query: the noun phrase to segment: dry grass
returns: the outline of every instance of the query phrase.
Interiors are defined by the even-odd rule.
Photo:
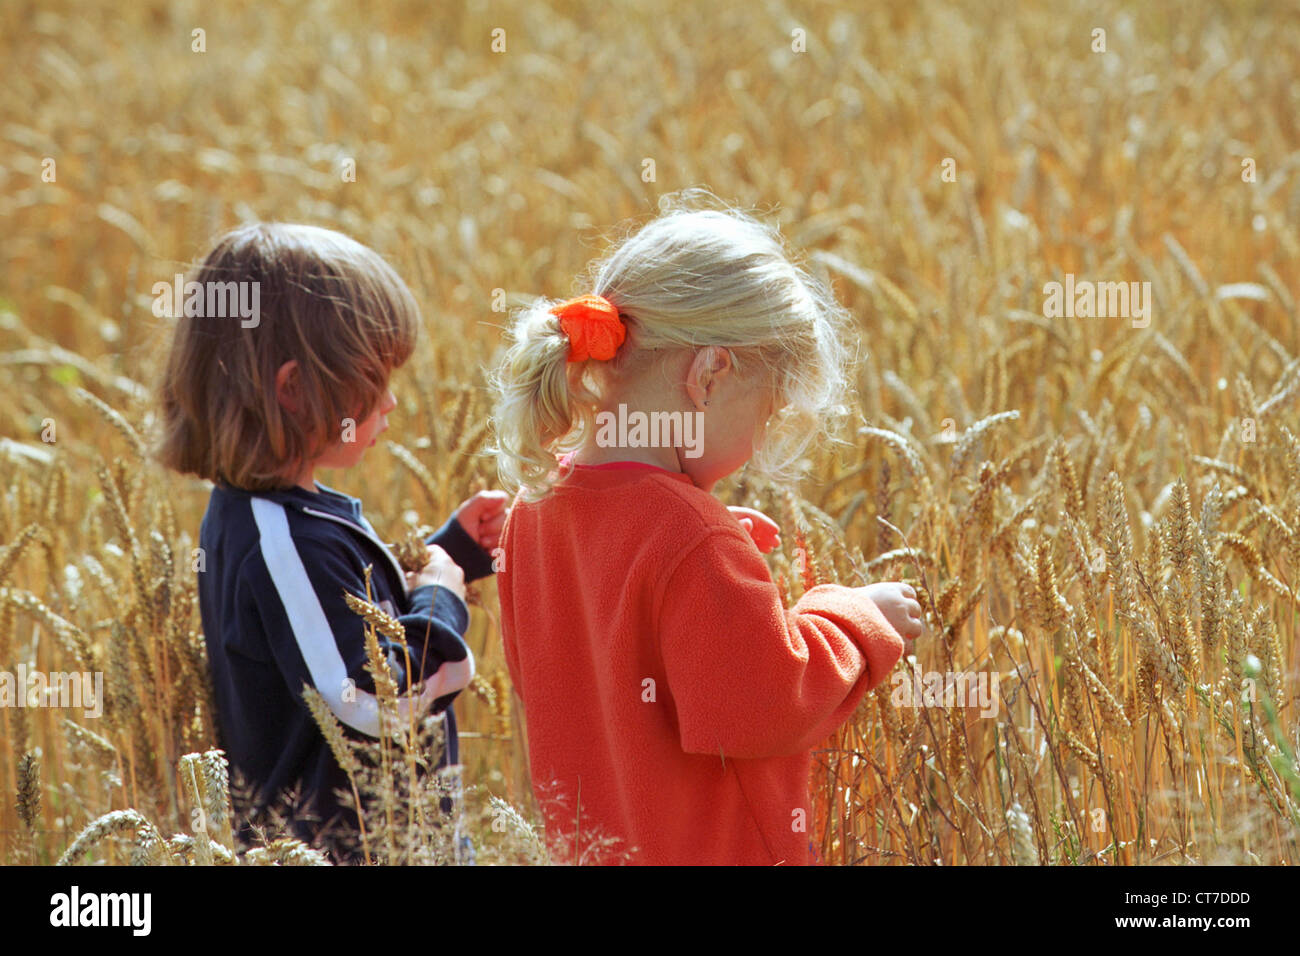
[[[1051,5],[759,3],[729,9],[656,0],[638,4],[384,5],[359,19],[347,4],[230,5],[218,19],[199,4],[111,7],[16,2],[0,7],[0,219],[0,383],[0,670],[103,671],[109,698],[102,719],[58,709],[0,708],[0,861],[55,862],[61,858],[224,863],[231,845],[191,826],[195,807],[220,822],[222,776],[212,762],[213,724],[189,557],[207,495],[203,485],[166,475],[140,457],[165,329],[149,312],[151,286],[182,270],[213,234],[249,215],[338,227],[387,254],[421,299],[430,334],[396,380],[395,447],[375,449],[356,474],[325,476],[363,498],[380,529],[400,540],[491,480],[483,374],[506,318],[493,303],[567,292],[609,226],[649,210],[658,194],[696,183],[772,212],[863,322],[856,434],[812,456],[799,498],[740,477],[724,493],[777,515],[810,560],[773,559],[790,596],[817,582],[910,578],[923,594],[935,639],[918,647],[921,670],[998,672],[1004,704],[990,719],[967,707],[891,707],[886,684],[819,757],[817,836],[832,863],[1300,863],[1295,591],[1300,585],[1300,430],[1296,423],[1300,154],[1295,153],[1297,23],[1256,4]],[[460,704],[468,828],[489,861],[541,862],[517,708],[510,699],[490,582],[478,591],[469,640],[483,673]],[[376,860],[448,861],[446,838],[421,815],[412,737],[381,753],[368,839]],[[1091,280],[1151,282],[1153,321],[1043,318],[1043,284],[1070,272]],[[311,862],[306,851],[272,835],[250,862]],[[1107,29],[1107,54],[1090,52],[1094,26]],[[206,28],[207,53],[189,52],[193,28]],[[489,51],[492,28],[506,29],[507,52]],[[807,53],[791,52],[792,29],[807,30]],[[1258,181],[1242,182],[1242,159],[1254,159]],[[951,156],[958,181],[939,176]]]

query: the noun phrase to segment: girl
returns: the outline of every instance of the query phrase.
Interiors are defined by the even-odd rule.
[[[159,395],[164,429],[157,456],[167,466],[214,482],[199,536],[198,591],[221,746],[254,793],[241,815],[257,819],[271,805],[286,802],[294,835],[332,851],[337,862],[356,861],[357,815],[335,795],[350,786],[302,697],[304,686],[315,687],[349,735],[379,736],[380,716],[366,660],[364,621],[345,603],[345,591],[381,605],[404,626],[406,648],[382,635],[379,641],[400,691],[419,688],[418,706],[445,716],[446,744],[438,766],[451,768],[458,762],[453,700],[474,675],[473,659],[462,637],[468,624],[463,582],[488,575],[504,516],[505,493],[484,492],[466,501],[429,540],[429,563],[419,573],[405,573],[363,515],[360,501],[316,482],[317,469],[354,467],[385,428],[396,403],[388,378],[412,353],[421,320],[407,286],[375,252],[336,231],[301,225],[254,223],[222,236],[197,271],[198,291],[178,319]],[[214,290],[258,304],[256,315],[203,314]]]
[[[581,862],[598,854],[649,864],[793,864],[813,861],[809,838],[811,749],[849,718],[864,694],[884,678],[922,628],[915,593],[901,584],[814,587],[787,611],[759,552],[777,546],[777,526],[757,512],[726,508],[709,492],[753,457],[769,474],[784,475],[845,389],[844,311],[825,288],[787,259],[776,231],[737,211],[694,207],[689,197],[623,241],[595,268],[591,294],[557,305],[537,304],[517,318],[511,348],[496,376],[499,464],[507,487],[521,490],[505,526],[498,578],[506,661],[525,710],[532,780],[553,846],[561,857]]]

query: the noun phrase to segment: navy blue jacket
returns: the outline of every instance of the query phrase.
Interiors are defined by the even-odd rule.
[[[463,639],[469,614],[462,598],[443,586],[423,585],[408,592],[402,569],[363,516],[359,500],[317,484],[318,494],[300,488],[254,493],[219,484],[214,486],[200,532],[199,602],[213,686],[219,738],[232,766],[254,790],[251,805],[236,809],[254,814],[276,803],[293,818],[292,833],[307,842],[333,849],[357,831],[356,814],[340,805],[334,792],[351,788],[302,698],[304,684],[316,688],[351,737],[379,735],[377,699],[366,663],[364,620],[347,606],[344,591],[366,597],[364,569],[371,566],[371,600],[403,623],[410,656],[379,633],[379,641],[400,691],[424,683],[423,694],[433,698],[432,712],[445,714],[447,743],[440,766],[459,763],[453,699],[473,678],[474,659]],[[469,582],[492,573],[492,560],[453,518],[426,540],[446,550]],[[285,808],[282,794],[296,788],[299,801]],[[250,837],[246,821],[240,835]]]

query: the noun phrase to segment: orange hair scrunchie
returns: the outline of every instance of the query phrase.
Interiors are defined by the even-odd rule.
[[[626,329],[616,307],[602,296],[588,294],[571,299],[548,310],[559,317],[561,327],[569,339],[570,344],[568,362],[583,361],[589,358],[605,361],[613,358],[626,336]]]

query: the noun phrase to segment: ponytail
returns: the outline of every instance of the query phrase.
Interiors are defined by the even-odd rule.
[[[511,333],[511,344],[492,382],[498,395],[494,416],[496,425],[499,472],[504,485],[512,494],[524,487],[530,497],[541,497],[549,490],[556,465],[555,451],[577,445],[573,437],[590,413],[585,410],[595,398],[575,377],[576,369],[568,363],[569,342],[558,317],[550,312],[551,301],[538,300],[520,314]]]

